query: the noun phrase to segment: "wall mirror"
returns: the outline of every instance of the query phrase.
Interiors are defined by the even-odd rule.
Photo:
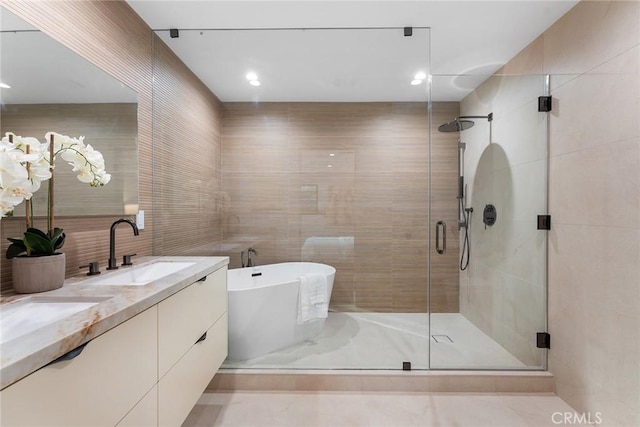
[[[84,136],[84,141],[104,155],[107,172],[111,174],[111,181],[104,187],[94,188],[78,181],[70,166],[61,159],[57,159],[55,178],[56,216],[114,215],[133,214],[138,211],[138,150],[137,93],[74,52],[0,6],[0,81],[11,88],[0,88],[0,102],[1,106],[0,129],[3,135],[8,132],[23,136],[32,136],[45,143],[45,132],[52,131],[73,137]],[[33,197],[35,216],[46,215],[46,189],[40,189]],[[14,212],[15,216],[24,216],[23,205],[19,205]]]

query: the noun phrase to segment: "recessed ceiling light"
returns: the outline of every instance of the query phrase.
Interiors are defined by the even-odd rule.
[[[328,155],[332,157],[336,155],[334,153],[330,153],[330,154]]]
[[[422,72],[418,72],[414,77],[414,79],[418,80],[422,80],[426,79],[427,76],[426,73]]]
[[[11,86],[7,84],[3,83],[0,83],[0,88],[7,88],[5,89],[11,88]]]
[[[332,168],[332,165],[329,165],[326,167],[331,168]]]
[[[252,80],[248,82],[250,83],[250,84],[254,86],[260,86],[261,83],[257,80]]]
[[[246,74],[246,76],[247,80],[252,81],[257,80],[258,78],[257,74],[254,72],[250,72]]]
[[[422,83],[422,80],[418,79],[415,79],[411,81],[411,85],[418,85]]]

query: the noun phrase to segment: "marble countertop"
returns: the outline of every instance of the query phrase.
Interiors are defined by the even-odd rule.
[[[0,313],[10,305],[32,297],[94,299],[97,303],[89,308],[45,325],[25,334],[8,340],[0,345],[0,389],[4,388],[44,366],[59,357],[122,323],[209,274],[229,264],[229,257],[169,257],[142,257],[134,261],[137,266],[159,261],[194,262],[195,264],[144,285],[132,286],[124,286],[92,285],[88,283],[92,279],[85,276],[68,278],[62,287],[52,291],[34,294],[13,294],[0,297]],[[125,266],[113,272],[105,271],[98,277],[105,278],[112,274],[124,271]]]

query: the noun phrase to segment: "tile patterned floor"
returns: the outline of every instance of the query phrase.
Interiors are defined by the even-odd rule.
[[[241,426],[245,427],[258,426],[332,427],[383,426],[401,427],[408,426],[512,427],[523,426],[555,426],[565,412],[575,412],[557,396],[548,394],[467,394],[427,393],[358,393],[336,392],[236,392],[232,393],[204,393],[182,427]]]
[[[246,361],[226,361],[223,368],[255,368],[266,369],[275,368],[300,369],[402,369],[402,361],[411,361],[414,369],[429,369],[429,348],[427,338],[427,315],[418,313],[330,313],[322,333],[312,340]],[[490,368],[505,369],[525,367],[521,362],[460,314],[456,313],[431,315],[431,335],[446,335],[454,342],[439,342],[431,338],[431,368]]]

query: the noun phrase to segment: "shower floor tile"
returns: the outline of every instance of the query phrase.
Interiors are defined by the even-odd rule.
[[[431,315],[431,335],[446,335],[454,342],[437,342],[433,339],[428,340],[427,328],[428,316],[423,313],[347,313],[330,312],[323,332],[315,339],[246,361],[225,361],[222,368],[245,368],[268,369],[278,368],[311,369],[402,369],[402,362],[411,361],[413,369],[429,369],[429,345],[431,348],[431,368],[494,368],[498,369],[523,368],[526,366],[459,313],[439,313]]]

